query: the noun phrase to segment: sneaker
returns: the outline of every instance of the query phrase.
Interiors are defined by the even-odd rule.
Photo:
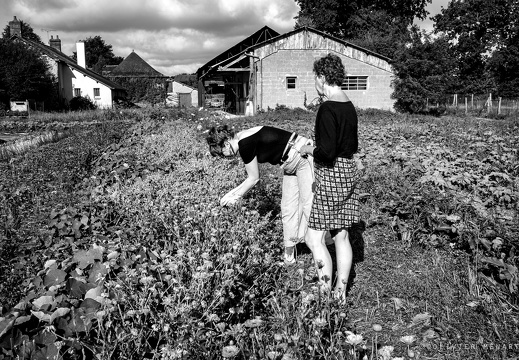
[[[287,254],[286,249],[284,250],[283,254],[283,258],[285,265],[291,265],[296,263],[296,248],[294,245],[293,249],[290,254]]]
[[[291,254],[290,255],[285,252],[283,257],[285,265],[292,265],[296,263],[295,254],[295,252],[294,252]]]

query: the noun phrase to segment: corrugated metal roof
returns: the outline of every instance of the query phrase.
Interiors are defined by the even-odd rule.
[[[281,35],[271,38],[261,43],[249,47],[246,51],[250,51],[254,49],[265,45],[271,43],[275,42],[288,37],[292,36],[292,35],[302,31],[307,31],[312,32],[324,37],[340,43],[350,47],[364,52],[367,54],[375,56],[382,59],[386,61],[390,61],[391,59],[383,55],[377,53],[368,49],[363,48],[347,41],[338,38],[318,30],[310,27],[303,27],[291,31]]]
[[[302,27],[280,35],[270,37],[264,41],[257,42],[243,49],[242,51],[236,52],[226,58],[220,55],[209,62],[197,70],[197,74],[199,78],[202,75],[208,74],[211,70],[219,66],[224,66],[237,59],[244,54],[266,45],[289,37],[301,31],[309,31],[347,46],[361,51],[365,53],[376,57],[388,62],[392,60],[387,57],[356,45],[352,43],[345,41],[310,27]],[[228,51],[221,54],[233,53],[232,51]],[[245,41],[238,44],[246,43]],[[216,60],[221,60],[218,62],[214,61]]]
[[[197,70],[197,76],[199,77],[205,74],[212,69],[216,65],[224,63],[228,60],[234,59],[235,57],[244,53],[247,49],[256,44],[263,43],[264,41],[279,35],[279,33],[267,26],[265,26],[253,34],[238,43],[224,52],[220,54],[205,64]]]

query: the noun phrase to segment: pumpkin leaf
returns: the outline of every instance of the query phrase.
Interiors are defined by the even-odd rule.
[[[31,310],[32,315],[33,315],[39,319],[39,320],[44,322],[51,323],[51,314],[41,311],[35,311]]]
[[[41,297],[33,301],[33,303],[32,303],[35,310],[39,310],[40,309],[45,305],[52,304],[50,305],[54,306],[54,297],[52,296],[41,296]]]
[[[79,263],[79,268],[82,269],[86,268],[89,264],[94,264],[96,260],[101,261],[102,261],[103,248],[101,247],[96,247],[87,251],[83,250],[78,251],[74,256],[73,261]]]
[[[91,289],[87,291],[85,295],[85,299],[95,299],[101,296],[103,289],[103,287],[102,286],[98,286],[96,287]]]
[[[0,338],[1,338],[12,328],[14,324],[16,319],[14,318],[0,318]]]
[[[60,285],[65,280],[67,273],[62,270],[58,269],[54,269],[47,273],[48,274],[44,277],[43,282],[44,286],[49,287],[57,285]]]
[[[58,308],[52,313],[50,321],[52,323],[56,318],[65,316],[66,315],[70,312],[70,308],[63,307],[59,307],[61,308]]]

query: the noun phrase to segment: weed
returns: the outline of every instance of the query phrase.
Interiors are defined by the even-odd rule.
[[[365,167],[361,186],[364,224],[355,231],[356,276],[345,305],[321,292],[316,281],[316,269],[308,252],[300,251],[295,267],[285,268],[281,261],[282,245],[278,203],[281,173],[273,166],[261,166],[262,181],[233,209],[218,206],[219,197],[239,182],[244,173],[237,161],[221,162],[209,157],[202,133],[210,124],[227,122],[238,129],[271,124],[306,134],[311,133],[315,114],[301,109],[292,111],[281,107],[254,117],[225,119],[211,113],[153,109],[84,113],[93,124],[62,140],[33,150],[2,165],[3,232],[10,240],[1,244],[10,251],[1,277],[14,283],[7,274],[10,266],[19,271],[20,291],[16,300],[5,301],[0,316],[0,356],[21,358],[59,356],[70,358],[196,358],[343,359],[410,357],[489,358],[513,357],[519,351],[510,346],[490,350],[488,344],[515,344],[517,320],[517,206],[517,138],[512,135],[518,124],[426,117],[412,117],[372,110],[359,111],[361,159]],[[18,243],[27,233],[41,241],[29,254],[14,256]],[[133,126],[122,134],[117,131],[118,120]],[[34,272],[22,275],[23,267],[34,267]],[[21,187],[21,178],[32,186]],[[14,183],[18,192],[9,191]]]

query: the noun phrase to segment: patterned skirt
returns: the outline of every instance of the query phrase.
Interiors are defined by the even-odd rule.
[[[332,166],[314,162],[315,170],[315,184],[314,197],[308,226],[313,229],[318,230],[332,230],[349,228],[354,223],[358,223],[360,218],[360,205],[358,184],[360,177],[354,160],[345,158],[337,158]]]

